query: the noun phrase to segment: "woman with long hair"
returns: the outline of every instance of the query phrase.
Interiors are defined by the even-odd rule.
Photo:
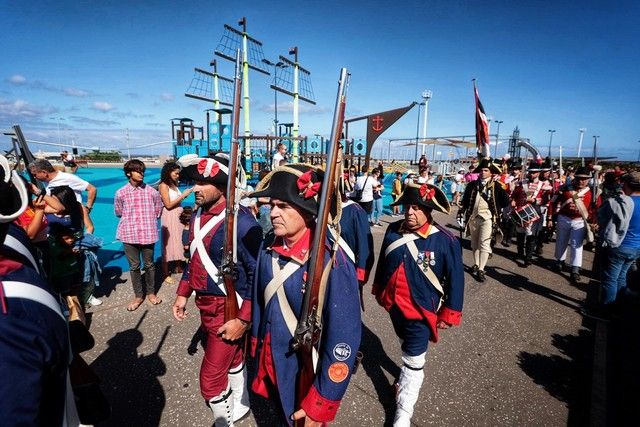
[[[175,162],[168,162],[162,168],[160,182],[158,189],[164,206],[161,216],[162,244],[162,270],[164,278],[164,283],[171,284],[175,284],[175,280],[171,277],[172,272],[168,263],[175,262],[181,263],[185,260],[182,239],[182,234],[184,226],[180,221],[180,215],[182,212],[181,202],[192,192],[192,188],[187,189],[183,194],[178,187],[180,171],[180,166]]]

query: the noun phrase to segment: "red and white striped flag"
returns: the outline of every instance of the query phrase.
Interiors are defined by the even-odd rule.
[[[476,87],[475,79],[473,80],[474,88],[476,111],[475,117],[476,137],[476,144],[479,157],[489,157],[490,153],[489,149],[490,145],[489,132],[489,124],[483,107],[479,97],[477,87]]]

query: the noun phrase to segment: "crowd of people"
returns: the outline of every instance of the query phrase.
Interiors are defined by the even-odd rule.
[[[119,220],[116,237],[124,246],[134,297],[125,309],[135,311],[146,301],[154,307],[163,302],[157,294],[154,246],[160,237],[162,284],[177,287],[171,310],[177,322],[185,319],[189,298],[194,297],[206,343],[199,378],[201,395],[213,414],[214,426],[231,426],[250,412],[249,392],[269,398],[286,425],[302,419],[307,427],[333,422],[358,361],[362,328],[363,292],[370,278],[376,302],[388,312],[402,350],[401,371],[394,385],[396,408],[393,426],[409,426],[422,384],[428,344],[439,340],[439,331],[461,323],[464,291],[464,267],[460,240],[432,217],[434,210],[450,216],[453,206],[462,231],[469,237],[473,261],[470,272],[478,282],[486,281],[486,269],[496,244],[509,247],[515,239],[522,268],[541,260],[543,247],[555,236],[554,265],[558,272],[568,271],[571,282],[580,284],[584,243],[595,246],[602,286],[601,297],[589,315],[607,319],[615,315],[617,300],[627,291],[626,275],[640,255],[640,172],[615,170],[602,174],[598,167],[579,167],[564,176],[549,160],[535,159],[525,166],[517,159],[484,159],[452,176],[451,202],[443,190],[443,177],[432,174],[425,158],[420,160],[418,174],[393,172],[391,215],[376,259],[371,228],[383,226],[384,164],[358,171],[352,165],[340,176],[334,203],[342,208],[317,249],[324,258],[321,301],[318,308],[323,330],[314,353],[315,371],[308,389],[297,386],[302,361],[292,347],[303,306],[325,171],[321,167],[287,162],[285,145],[278,146],[271,171],[262,174],[255,190],[245,185],[241,166],[238,176],[230,176],[230,158],[222,152],[205,159],[191,154],[163,165],[158,190],[145,182],[146,164],[135,158],[124,163],[125,183],[115,194],[113,209]],[[0,369],[5,378],[28,378],[20,384],[31,391],[25,399],[7,384],[0,385],[0,408],[28,425],[48,423],[58,425],[75,417],[86,424],[101,418],[72,407],[74,386],[66,378],[82,359],[80,353],[93,345],[84,320],[84,307],[103,303],[92,295],[101,275],[96,254],[101,245],[90,216],[98,189],[77,176],[56,170],[47,160],[37,160],[28,165],[33,183],[12,171],[6,159],[0,155],[0,299],[2,303],[0,330],[6,337]],[[232,289],[224,282],[226,229],[229,180],[244,198],[236,210]],[[24,344],[36,338],[45,343],[36,349]],[[195,196],[195,206],[183,206],[190,193]],[[193,184],[185,190],[178,188],[181,178]],[[246,370],[247,358],[254,360],[255,372]],[[25,347],[28,357],[9,350]]]

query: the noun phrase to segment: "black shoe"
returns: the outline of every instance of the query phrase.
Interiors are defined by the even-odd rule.
[[[535,253],[537,256],[541,256],[543,253],[543,252],[542,248],[538,248],[540,247],[536,248]]]
[[[571,282],[575,284],[579,284],[581,279],[581,278],[580,274],[576,272],[572,272],[570,276],[570,278]]]
[[[485,272],[482,270],[478,270],[477,275],[477,281],[480,282],[485,282],[486,280]]]
[[[531,257],[526,257],[524,261],[524,267],[527,267],[531,265]]]
[[[508,240],[504,239],[504,241],[503,239],[501,243],[502,245],[502,246],[506,247],[510,247],[510,244]]]
[[[478,271],[479,271],[479,267],[476,265],[474,265],[471,269],[471,274],[473,275],[477,275]]]
[[[558,261],[554,264],[553,269],[553,270],[559,273],[563,271],[565,266],[565,263],[562,261]]]

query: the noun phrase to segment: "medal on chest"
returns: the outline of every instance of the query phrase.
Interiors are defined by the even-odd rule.
[[[425,251],[423,252],[419,252],[418,255],[417,259],[417,263],[424,271],[428,271],[429,266],[434,266],[435,264],[435,256],[434,252],[430,251]]]

